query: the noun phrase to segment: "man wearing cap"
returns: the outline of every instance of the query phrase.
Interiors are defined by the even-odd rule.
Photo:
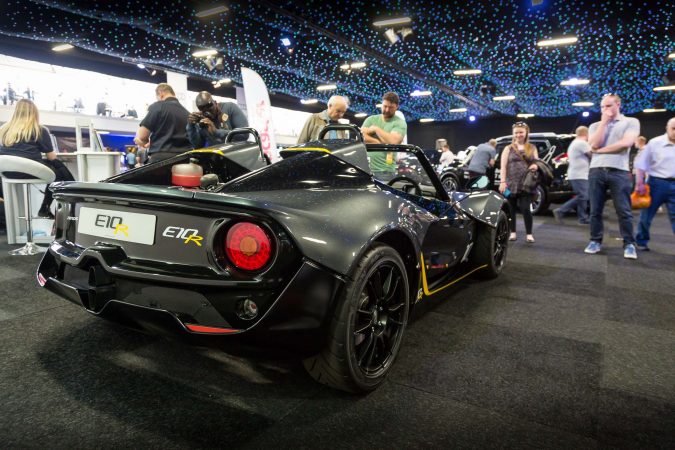
[[[249,127],[247,118],[243,111],[234,103],[230,102],[223,102],[219,103],[215,101],[210,93],[206,91],[202,91],[196,96],[195,103],[199,111],[189,114],[186,129],[187,136],[193,148],[201,148],[215,145],[223,143],[230,131],[236,128]],[[248,137],[245,133],[234,137],[234,141],[245,141]]]

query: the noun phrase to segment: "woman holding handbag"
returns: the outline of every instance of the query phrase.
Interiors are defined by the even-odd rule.
[[[512,127],[513,139],[511,144],[504,148],[501,156],[500,179],[499,192],[507,197],[512,210],[511,232],[509,240],[513,241],[517,240],[516,227],[516,213],[519,208],[524,220],[526,231],[526,242],[531,243],[535,242],[532,232],[533,221],[530,206],[532,199],[532,191],[524,189],[523,183],[528,170],[536,172],[538,168],[534,161],[538,159],[537,148],[529,142],[529,126],[523,122],[517,122]]]

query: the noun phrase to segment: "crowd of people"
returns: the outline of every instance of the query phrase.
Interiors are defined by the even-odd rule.
[[[568,179],[576,196],[552,212],[560,224],[567,213],[576,212],[579,224],[589,224],[590,238],[584,253],[593,254],[601,253],[604,234],[603,212],[608,193],[615,209],[624,246],[623,254],[626,259],[637,259],[637,250],[649,251],[650,227],[658,208],[665,203],[674,234],[675,232],[675,117],[668,122],[665,134],[648,142],[640,133],[639,120],[621,115],[621,98],[615,94],[607,94],[601,100],[601,120],[588,127],[581,126],[576,129],[576,138],[568,148]],[[180,104],[171,86],[161,82],[155,89],[157,101],[150,106],[133,140],[139,149],[124,156],[129,167],[160,161],[192,149],[223,143],[231,129],[248,126],[248,121],[243,111],[234,103],[219,103],[206,91],[200,92],[195,100],[197,111],[191,113]],[[512,142],[501,151],[499,190],[507,199],[512,211],[510,241],[517,241],[516,219],[518,211],[523,216],[526,243],[534,243],[533,222],[530,206],[541,168],[537,148],[529,141],[530,129],[526,122],[516,122],[512,127]],[[41,162],[55,172],[57,181],[74,180],[72,174],[56,157],[47,128],[40,125],[38,111],[33,101],[22,99],[17,102],[12,118],[0,128],[0,153],[23,157]],[[382,113],[366,117],[361,129],[366,144],[401,144],[407,133],[407,123],[396,114],[401,100],[395,92],[387,92],[382,97]],[[338,123],[350,106],[347,98],[337,95],[330,98],[325,110],[308,118],[298,139],[298,144],[316,140],[326,125]],[[497,159],[496,141],[492,139],[475,147],[467,169],[471,178],[492,173]],[[374,177],[386,181],[396,175],[395,152],[374,152],[369,156]],[[634,232],[631,198],[633,187],[641,195],[650,189],[651,205],[640,213],[637,236]],[[46,190],[43,203],[38,214],[50,218],[51,192]],[[440,164],[447,165],[455,158],[445,142],[441,149]],[[330,130],[326,138],[343,138],[343,130]],[[634,144],[639,150],[631,166],[631,148]]]

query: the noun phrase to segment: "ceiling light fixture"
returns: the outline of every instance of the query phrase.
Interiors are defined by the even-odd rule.
[[[564,45],[568,45],[576,43],[579,39],[575,36],[564,36],[559,38],[543,39],[537,42],[536,45],[540,47],[544,47]]]
[[[323,84],[325,85],[320,85],[315,88],[319,91],[324,91],[337,89],[337,86],[334,84]]]
[[[218,50],[212,49],[202,49],[204,50],[199,50],[192,53],[192,56],[197,58],[213,56],[217,54],[218,54]]]
[[[589,117],[590,113],[587,111],[583,111],[582,114],[583,117]]]
[[[507,95],[503,96],[497,96],[493,97],[493,101],[506,101],[515,100],[515,96],[511,95]]]
[[[343,63],[340,67],[341,70],[349,70],[350,68],[350,64],[346,63],[344,65]]]
[[[383,105],[382,103],[378,103],[377,105],[376,103],[376,108],[380,108],[380,110],[383,106]]]
[[[202,18],[210,16],[227,12],[229,10],[228,7],[224,6],[225,5],[222,5],[199,11],[195,13],[195,17]]]
[[[468,119],[469,119],[470,122],[472,122],[476,121],[476,116],[474,115],[470,115]]]
[[[675,90],[675,85],[664,85],[666,86],[661,86],[653,88],[653,91],[662,91]]]
[[[675,52],[671,53],[668,55],[668,59],[675,59]]]
[[[354,114],[354,117],[359,118],[365,117],[368,115],[365,113],[362,112]]]
[[[576,102],[572,103],[572,106],[583,107],[589,107],[594,105],[594,103],[593,102],[581,101],[580,102]]]
[[[54,51],[59,52],[71,49],[73,48],[73,45],[66,43],[62,44],[56,45],[51,49]]]
[[[220,70],[224,70],[223,57],[217,57],[210,56],[212,57],[207,57],[204,61],[205,64],[209,70],[210,71],[212,71],[216,69]]]
[[[418,120],[422,123],[426,123],[435,121],[435,119],[433,118],[422,118]]]
[[[535,114],[527,113],[518,113],[516,116],[520,118],[524,118],[525,119],[530,118],[535,116]]]
[[[648,108],[643,110],[644,113],[651,113],[662,112],[666,112],[667,110],[668,109],[660,108]]]
[[[311,104],[315,104],[319,102],[317,101],[319,100],[311,98],[313,99],[301,99],[300,101],[301,103],[306,105]]]
[[[365,62],[355,62],[353,63],[352,63],[348,66],[352,69],[359,69],[363,68],[367,66],[367,63]]]
[[[394,29],[391,28],[386,30],[384,34],[387,39],[390,43],[392,45],[397,43],[400,39],[399,37],[394,30]]]
[[[586,79],[570,78],[571,79],[561,81],[560,85],[563,86],[573,86],[584,85],[589,84],[590,80]]]
[[[144,69],[147,67],[142,63],[138,63],[136,64],[139,69]]]
[[[457,76],[470,75],[478,75],[482,73],[482,70],[478,69],[459,69],[461,70],[456,70],[452,73]]]
[[[410,93],[411,98],[412,97],[432,96],[432,92],[427,90],[428,91],[422,91],[416,90]]]
[[[467,111],[467,108],[452,108],[454,109],[450,109],[449,112],[454,113],[462,113]]]
[[[290,47],[292,44],[290,39],[286,37],[282,38],[281,39],[282,44],[286,47]]]
[[[402,17],[398,18],[395,18],[380,20],[373,22],[374,27],[385,27],[399,25],[407,24],[411,22],[411,19],[408,17]]]

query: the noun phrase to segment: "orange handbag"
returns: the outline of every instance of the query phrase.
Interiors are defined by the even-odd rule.
[[[631,205],[633,209],[641,209],[650,207],[651,204],[650,187],[649,185],[645,185],[645,193],[643,196],[636,191],[632,192],[631,197]]]

